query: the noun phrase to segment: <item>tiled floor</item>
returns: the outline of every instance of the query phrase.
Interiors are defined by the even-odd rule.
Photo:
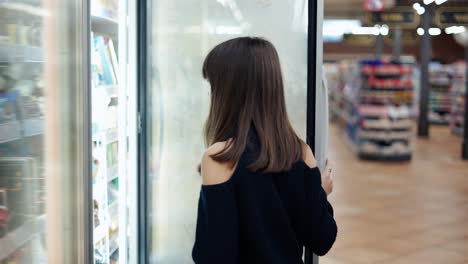
[[[427,139],[415,139],[415,153],[411,162],[399,163],[384,163],[360,161],[346,145],[341,128],[336,125],[331,125],[330,157],[335,163],[335,190],[330,199],[334,206],[339,230],[338,238],[334,247],[328,255],[320,259],[320,264],[359,264],[363,263],[382,264],[417,264],[421,263],[448,264],[468,263],[468,161],[461,161],[460,156],[461,138],[451,135],[447,127],[431,127],[431,136]]]

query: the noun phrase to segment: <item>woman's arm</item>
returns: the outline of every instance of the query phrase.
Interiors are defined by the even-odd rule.
[[[203,183],[200,193],[195,243],[192,254],[193,259],[195,263],[207,264],[230,263],[238,263],[238,238],[239,234],[238,225],[237,202],[235,196],[235,190],[234,185],[231,179],[234,169],[230,166],[216,162],[210,156],[224,147],[221,143],[217,143],[208,149],[204,154],[201,165],[201,172],[203,179]]]
[[[316,254],[321,256],[326,254],[330,250],[336,239],[337,231],[337,226],[333,216],[333,209],[327,199],[327,194],[322,186],[321,173],[314,162],[312,152],[309,147],[306,155],[304,158],[305,163],[309,166],[305,168],[304,182],[305,190],[305,246],[308,247]],[[328,175],[329,171],[326,172]]]

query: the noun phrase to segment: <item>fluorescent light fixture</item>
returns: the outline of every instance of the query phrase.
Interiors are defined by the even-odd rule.
[[[453,27],[449,27],[445,29],[445,33],[448,34],[457,34],[462,33],[466,31],[466,28],[462,26],[451,26]]]
[[[425,13],[425,8],[422,6],[417,2],[413,4],[413,9],[415,9],[417,13],[417,14],[421,15]]]
[[[440,35],[441,33],[441,29],[439,28],[431,28],[428,30],[429,34],[434,36],[436,35]]]
[[[435,1],[433,0],[425,0],[423,1],[425,5],[428,5],[432,3],[433,2]]]
[[[340,42],[343,38],[343,34],[351,33],[354,28],[359,28],[362,24],[360,20],[337,19],[325,19],[323,22],[323,34],[324,42]]]
[[[389,27],[388,26],[384,24],[384,26],[383,24],[380,28],[380,34],[385,36],[388,35],[389,31]]]
[[[425,13],[425,8],[421,6],[416,10],[417,14],[421,15]]]
[[[446,2],[448,0],[435,0],[435,3],[438,5],[440,5]]]
[[[417,11],[418,9],[422,7],[418,2],[417,2],[413,4],[413,8]]]
[[[380,33],[380,28],[378,27],[360,27],[352,29],[351,33],[355,35],[379,35]]]
[[[417,34],[421,36],[424,35],[425,32],[423,28],[418,28],[417,30]]]
[[[380,33],[380,25],[377,25],[376,23],[372,29],[372,35],[378,36]]]

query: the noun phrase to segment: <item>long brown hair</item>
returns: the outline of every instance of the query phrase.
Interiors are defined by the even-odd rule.
[[[292,164],[302,158],[302,146],[303,142],[297,135],[291,125],[287,114],[284,93],[284,87],[279,58],[276,50],[270,42],[264,39],[256,37],[240,37],[223,42],[212,49],[205,59],[203,66],[203,76],[211,85],[211,104],[209,114],[205,126],[205,142],[208,146],[218,142],[227,141],[226,148],[211,156],[215,161],[228,163],[233,166],[238,162],[247,145],[249,128],[253,125],[257,133],[260,144],[260,152],[257,159],[247,167],[252,171],[275,172],[285,171],[291,168]]]

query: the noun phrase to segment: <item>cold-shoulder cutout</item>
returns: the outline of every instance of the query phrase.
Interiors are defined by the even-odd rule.
[[[237,164],[234,166],[228,163],[221,163],[214,160],[211,156],[223,150],[226,146],[228,142],[218,142],[214,144],[207,149],[203,155],[201,166],[201,173],[203,181],[203,186],[212,186],[222,184],[228,182],[231,178],[236,168]]]
[[[309,145],[305,144],[303,144],[303,160],[304,162],[308,167],[313,168],[317,167],[317,162]]]

